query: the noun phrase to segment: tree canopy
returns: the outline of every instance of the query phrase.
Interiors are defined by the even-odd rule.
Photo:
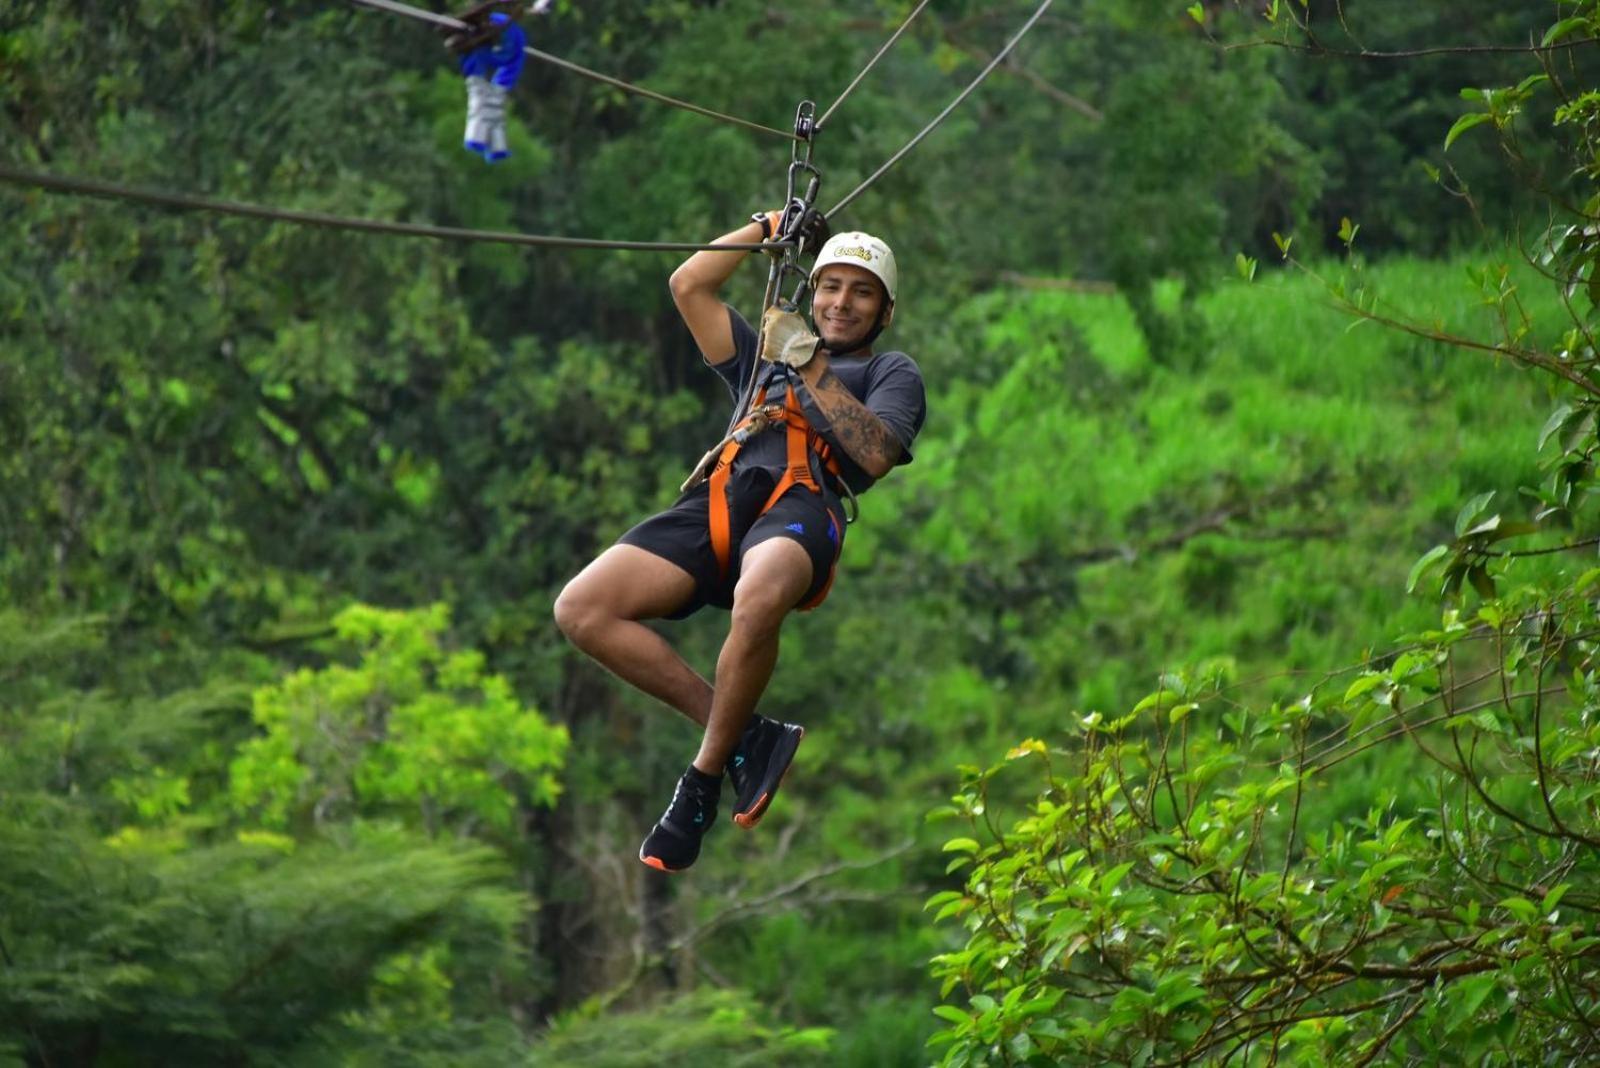
[[[1525,6],[1059,1],[948,121],[831,222],[881,233],[897,250],[904,284],[890,341],[920,362],[931,410],[915,459],[867,495],[828,605],[791,623],[764,712],[808,726],[795,776],[757,833],[717,830],[691,877],[669,883],[632,857],[695,740],[691,728],[568,649],[549,618],[561,584],[633,522],[662,506],[725,421],[727,399],[667,299],[673,255],[524,248],[371,235],[0,186],[0,1064],[651,1064],[686,1055],[760,1065],[1584,1061],[1596,1042],[1593,520],[1597,11],[1594,0]],[[703,242],[782,199],[786,144],[533,62],[511,99],[511,159],[491,166],[460,148],[463,85],[428,27],[356,5],[0,2],[0,160],[9,168],[342,216],[611,239]],[[670,96],[786,130],[801,98],[825,110],[917,5],[563,1],[526,23],[536,48]],[[933,0],[817,135],[825,207],[878,168],[993,58],[1037,4]],[[726,619],[708,612],[668,632],[694,664],[713,664]],[[758,312],[763,271],[752,263],[728,287],[733,306]]]

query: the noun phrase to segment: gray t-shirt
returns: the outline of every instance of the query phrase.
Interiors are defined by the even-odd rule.
[[[849,392],[878,417],[898,438],[903,448],[898,464],[912,463],[911,446],[927,415],[922,375],[914,360],[903,352],[893,351],[864,356],[830,357],[829,366]],[[737,311],[728,307],[735,350],[733,358],[712,367],[729,387],[737,405],[752,373],[757,374],[757,390],[767,384],[769,402],[782,402],[785,367],[757,360],[758,333]],[[829,442],[850,490],[859,495],[872,486],[875,480],[860,468],[832,433],[826,414],[817,406],[797,371],[790,374],[797,396],[812,426]],[[757,466],[780,472],[787,464],[785,435],[771,431],[755,436],[741,450],[734,467]],[[745,413],[735,412],[735,420]]]

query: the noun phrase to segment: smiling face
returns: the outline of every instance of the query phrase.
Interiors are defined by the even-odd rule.
[[[812,303],[813,319],[826,347],[832,350],[845,351],[858,344],[877,323],[880,311],[884,312],[882,325],[887,326],[892,319],[893,307],[884,308],[886,297],[884,287],[877,277],[866,269],[845,264],[834,264],[823,268],[816,281]]]

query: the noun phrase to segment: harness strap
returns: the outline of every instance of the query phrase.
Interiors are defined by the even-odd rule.
[[[801,603],[798,607],[800,611],[809,611],[820,605],[827,597],[831,589],[836,573],[837,553],[835,553],[835,566],[830,567],[826,580],[815,596]],[[836,530],[842,533],[843,527],[838,516],[835,515],[832,509],[825,509]]]
[[[739,422],[722,447],[709,477],[709,535],[720,573],[725,579],[731,562],[731,517],[728,499],[728,477],[735,459],[749,437],[782,423],[786,439],[786,465],[784,472],[757,515],[766,515],[792,486],[801,485],[821,495],[822,489],[812,468],[813,454],[827,472],[842,480],[842,471],[825,439],[811,427],[791,385],[786,385],[784,404],[767,404],[765,386],[756,398],[749,415]],[[800,607],[809,608],[819,604],[831,585],[832,571],[820,594]],[[829,509],[828,514],[839,530],[838,519]]]

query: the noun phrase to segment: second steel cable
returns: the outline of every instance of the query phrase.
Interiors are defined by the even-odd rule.
[[[886,173],[935,129],[969,96],[1006,57],[1039,20],[1054,0],[1043,0],[1037,10],[968,86],[942,111],[903,147],[841,200],[824,214],[831,219]]]
[[[922,0],[881,47],[816,123],[815,128],[820,131],[832,115],[894,44],[931,0]]]

